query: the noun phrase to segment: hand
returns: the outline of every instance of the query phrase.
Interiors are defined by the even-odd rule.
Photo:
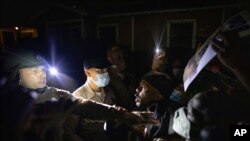
[[[112,108],[113,108],[117,111],[122,113],[123,112],[128,112],[127,109],[119,106],[113,105]]]
[[[132,113],[127,111],[122,110],[124,111],[119,111],[117,116],[116,119],[117,122],[122,123],[128,126],[133,128],[134,126],[141,125],[145,125],[150,124],[159,125],[159,120],[155,119],[144,114],[140,114],[133,112]]]
[[[250,92],[250,78],[249,71],[250,69],[248,60],[250,55],[249,53],[248,46],[247,46],[243,44],[250,44],[245,42],[246,38],[242,39],[242,43],[240,43],[239,37],[239,33],[236,31],[229,31],[227,32],[221,33],[218,37],[222,39],[222,41],[215,40],[212,42],[212,46],[214,50],[217,54],[219,60],[227,67],[231,70],[242,83],[246,89]],[[244,45],[244,46],[245,47],[240,46],[240,44]]]
[[[150,124],[158,126],[160,126],[160,121],[157,119],[153,117],[153,112],[143,111],[133,111],[132,113],[136,114],[137,115],[143,119],[144,120],[144,124],[142,125]]]
[[[234,69],[240,64],[238,63],[242,63],[242,61],[246,61],[243,58],[243,52],[241,49],[239,39],[239,33],[236,31],[229,31],[221,33],[217,36],[217,39],[214,39],[212,42],[212,46],[214,50],[217,54],[218,58],[224,65],[230,69]]]

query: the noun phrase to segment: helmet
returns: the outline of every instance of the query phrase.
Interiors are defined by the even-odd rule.
[[[10,80],[18,79],[17,78],[18,74],[18,70],[24,68],[26,68],[38,66],[45,66],[46,64],[46,62],[42,57],[35,53],[30,51],[24,50],[19,50],[21,51],[9,52],[4,56],[3,66],[4,70],[4,71],[7,75]]]

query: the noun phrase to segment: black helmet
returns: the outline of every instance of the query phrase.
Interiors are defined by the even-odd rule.
[[[12,80],[17,78],[18,71],[19,69],[32,67],[39,66],[46,66],[46,62],[42,57],[35,53],[31,51],[23,50],[19,50],[21,51],[8,52],[4,57],[3,66],[4,70],[7,74],[11,81]]]

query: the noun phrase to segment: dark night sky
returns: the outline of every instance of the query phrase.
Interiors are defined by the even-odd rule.
[[[53,3],[62,3],[71,7],[75,6],[77,7],[84,8],[87,10],[94,11],[100,14],[111,13],[124,12],[143,11],[160,9],[179,8],[188,7],[207,6],[212,5],[225,4],[235,2],[240,0],[1,0],[0,9],[0,25],[5,25],[18,23],[22,24],[23,23],[27,24],[27,20],[28,21],[38,13]]]

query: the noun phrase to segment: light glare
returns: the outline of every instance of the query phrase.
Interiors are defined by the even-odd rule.
[[[53,75],[57,75],[58,73],[57,69],[53,67],[50,68],[50,73]]]
[[[158,54],[160,50],[159,48],[156,48],[155,52]]]

